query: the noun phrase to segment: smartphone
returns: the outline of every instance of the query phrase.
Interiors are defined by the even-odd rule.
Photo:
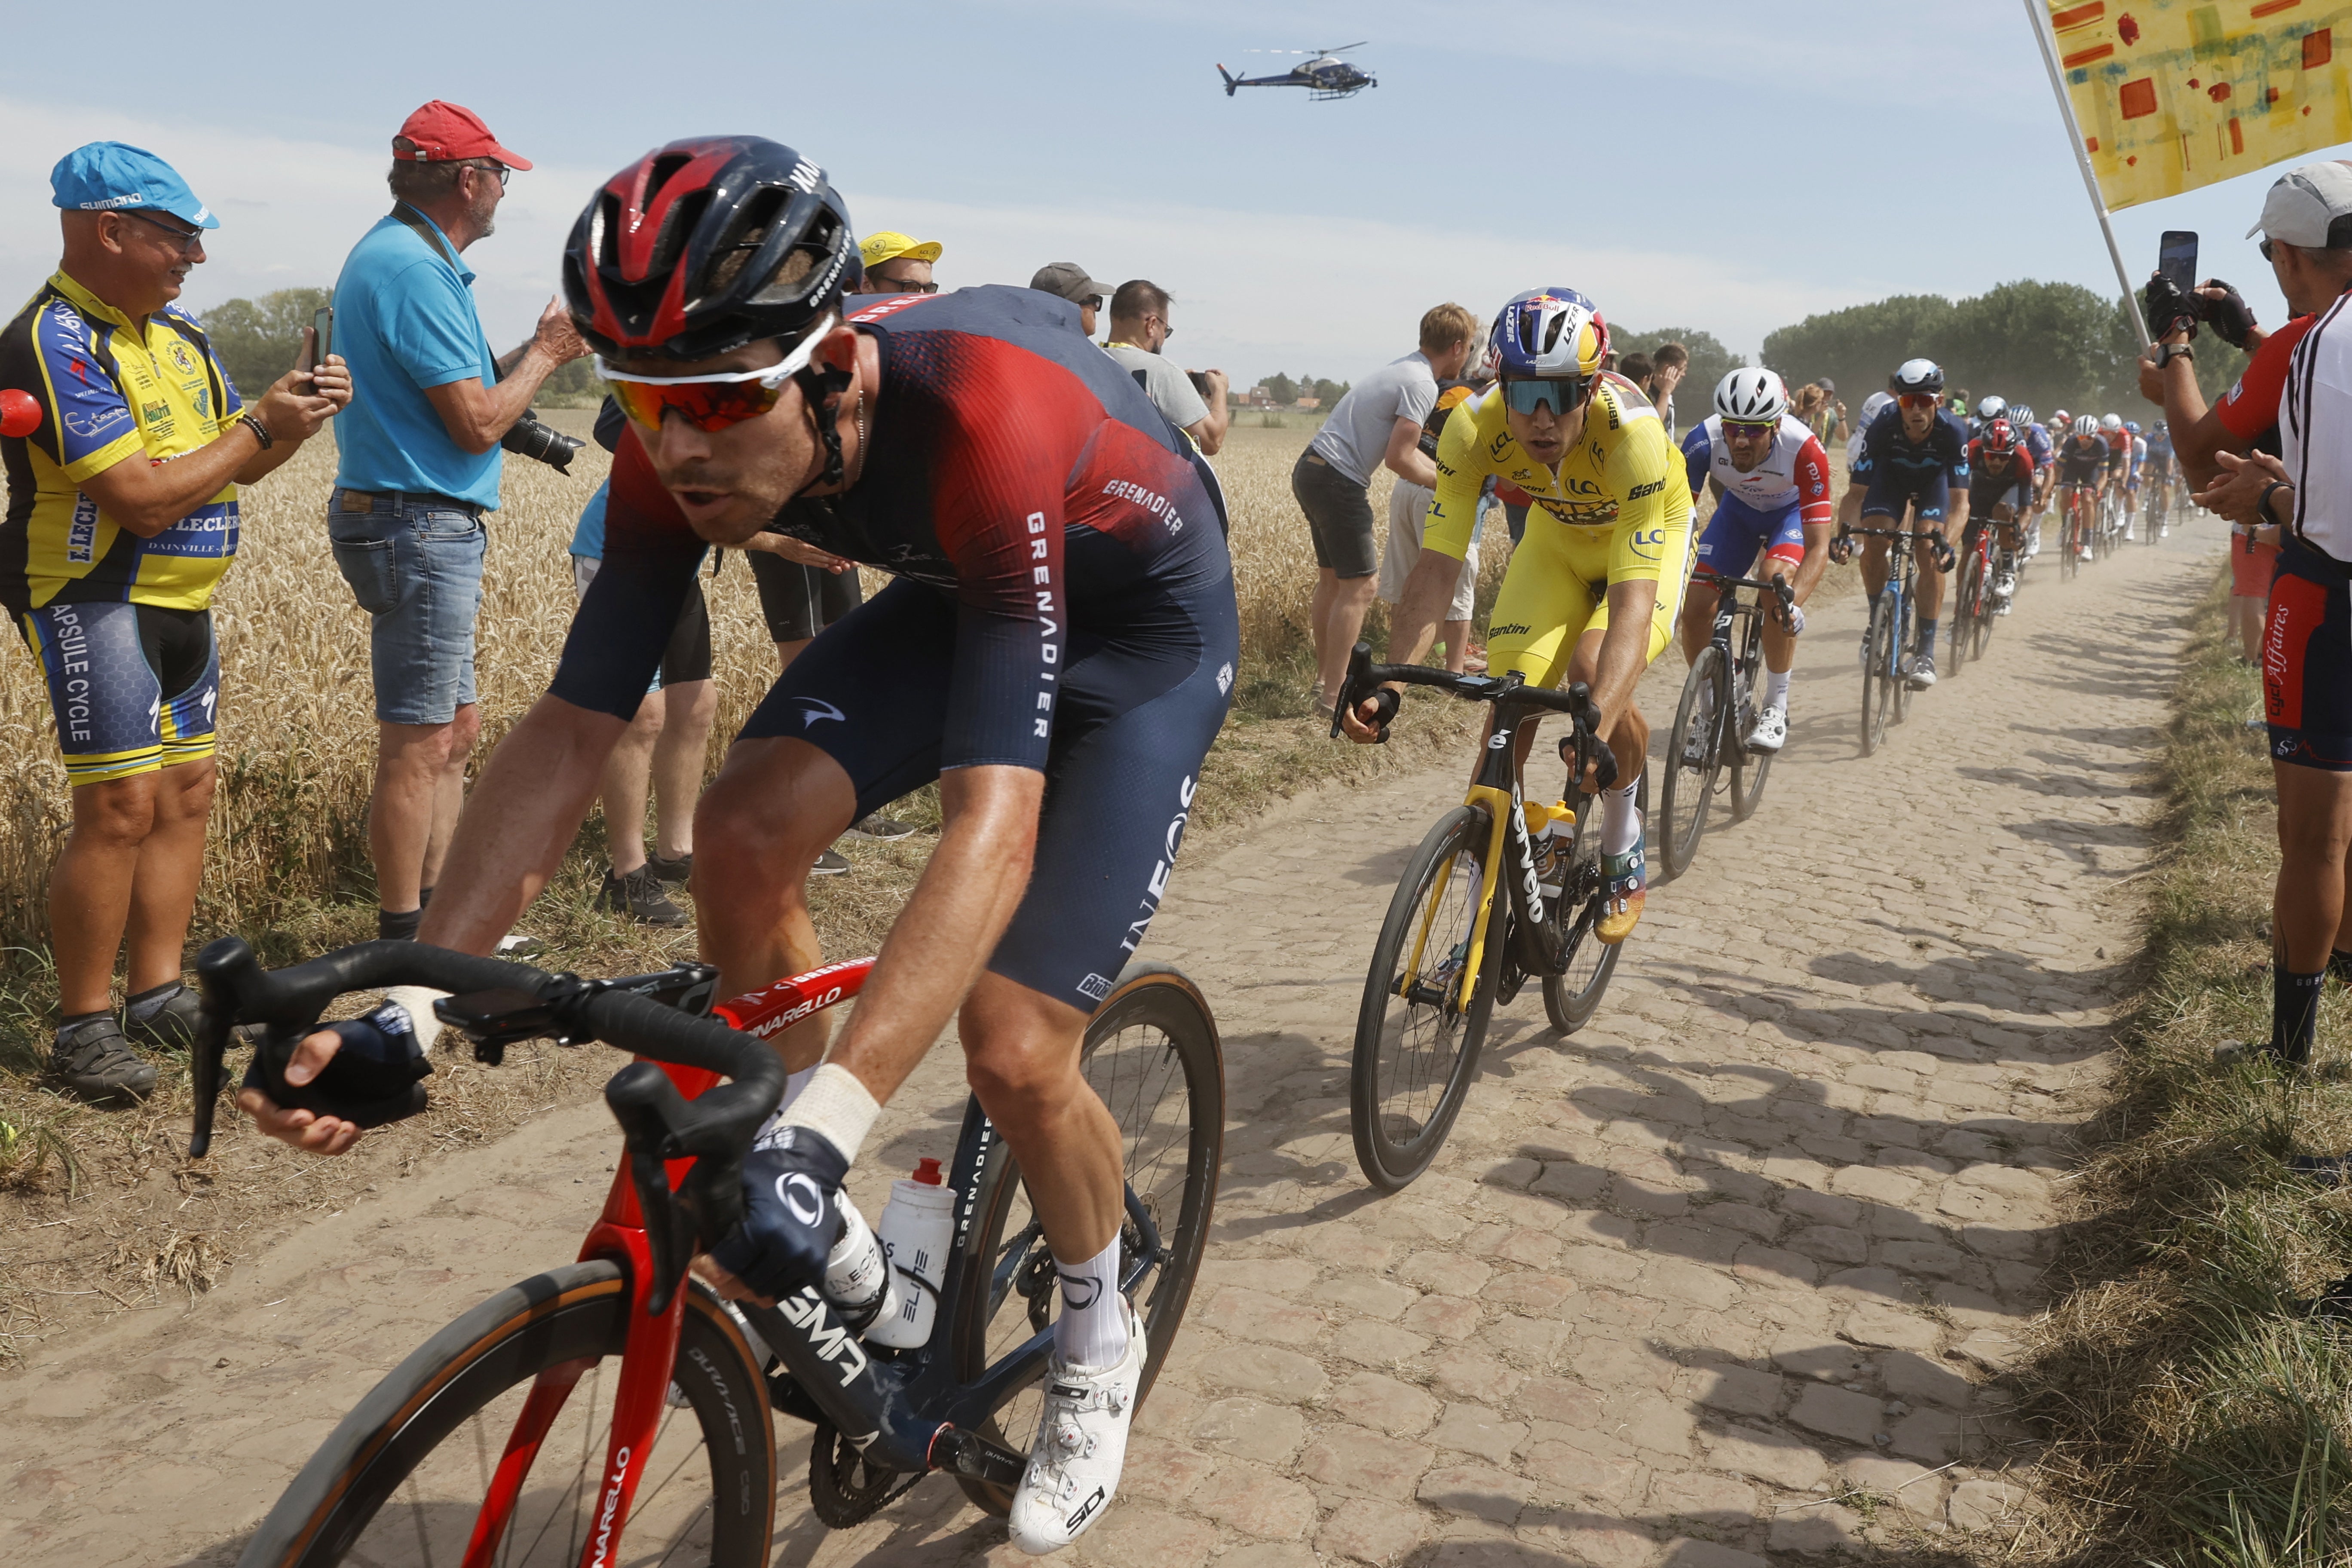
[[[331,351],[332,309],[331,305],[315,312],[312,325],[303,332],[304,342],[294,369],[308,373],[322,363]],[[316,381],[306,379],[297,383],[297,391],[306,395],[316,395]]]
[[[2164,231],[2160,237],[2158,271],[2185,296],[2195,289],[2197,279],[2198,235],[2191,231]]]

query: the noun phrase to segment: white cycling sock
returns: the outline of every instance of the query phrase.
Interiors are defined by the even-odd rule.
[[[1117,1365],[1128,1352],[1129,1334],[1126,1302],[1118,1287],[1121,1244],[1116,1233],[1105,1250],[1089,1261],[1074,1265],[1056,1257],[1055,1262],[1060,1282],[1061,1310],[1055,1325],[1055,1350],[1064,1363],[1091,1368]]]
[[[1765,706],[1780,708],[1785,711],[1792,671],[1771,671],[1767,669],[1764,697]]]
[[[1628,852],[1642,837],[1642,821],[1634,805],[1638,778],[1620,787],[1613,787],[1602,793],[1602,852],[1606,855],[1621,855]]]

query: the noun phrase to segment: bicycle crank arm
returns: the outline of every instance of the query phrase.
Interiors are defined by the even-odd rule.
[[[1024,1457],[978,1433],[943,1425],[933,1437],[929,1457],[930,1467],[951,1474],[1007,1488],[1018,1487],[1027,1464]]]

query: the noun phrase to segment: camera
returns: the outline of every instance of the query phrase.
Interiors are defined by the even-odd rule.
[[[569,465],[574,454],[585,445],[584,441],[564,435],[539,419],[534,409],[528,409],[500,438],[499,445],[504,450],[550,465],[568,475]]]

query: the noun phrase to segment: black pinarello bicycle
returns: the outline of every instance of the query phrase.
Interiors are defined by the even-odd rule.
[[[228,1029],[256,1025],[278,1066],[337,994],[408,983],[455,992],[436,1011],[489,1063],[520,1039],[600,1040],[639,1054],[605,1088],[625,1146],[604,1206],[572,1263],[522,1279],[456,1319],[389,1373],[326,1438],[244,1547],[240,1565],[453,1565],[669,1563],[765,1568],[773,1554],[778,1412],[814,1424],[808,1489],[815,1516],[835,1529],[860,1523],[935,1469],[947,1472],[983,1510],[1008,1513],[1038,1419],[1057,1278],[1016,1163],[976,1101],[968,1105],[949,1169],[954,1226],[931,1337],[899,1351],[861,1341],[813,1284],[767,1308],[726,1301],[687,1270],[689,1259],[740,1220],[741,1159],[782,1095],[782,1064],[761,1037],[856,995],[874,961],[832,964],[711,1007],[716,971],[701,964],[602,983],[406,942],[369,942],[266,973],[243,942],[226,938],[198,959],[207,1016],[195,1055],[195,1158],[206,1152]],[[1181,1322],[1211,1224],[1224,1114],[1221,1048],[1208,1005],[1175,971],[1137,963],[1123,973],[1085,1033],[1081,1068],[1120,1126],[1127,1185],[1123,1285],[1147,1326],[1147,1393]],[[395,1085],[382,1121],[419,1109],[421,1084]]]
[[[1511,1001],[1529,977],[1541,977],[1549,1020],[1561,1033],[1572,1033],[1591,1018],[1606,989],[1621,952],[1594,934],[1606,909],[1596,796],[1581,786],[1590,764],[1604,789],[1616,780],[1617,761],[1594,731],[1599,709],[1581,682],[1561,689],[1527,686],[1517,671],[1501,677],[1458,675],[1428,667],[1371,664],[1369,645],[1357,644],[1334,721],[1389,682],[1427,687],[1492,706],[1491,728],[1465,800],[1433,825],[1406,864],[1377,939],[1360,1007],[1351,1067],[1351,1128],[1360,1168],[1374,1186],[1395,1192],[1417,1178],[1442,1148],[1474,1079],[1493,1007]],[[1528,806],[1522,802],[1514,747],[1518,728],[1545,712],[1565,714],[1572,727],[1559,747],[1570,773],[1558,807]],[[1531,819],[1540,812],[1544,826],[1541,845]]]
[[[1763,672],[1764,595],[1772,595],[1784,621],[1795,597],[1784,576],[1777,572],[1769,582],[1745,577],[1712,577],[1720,593],[1710,642],[1689,668],[1665,750],[1660,829],[1661,858],[1669,879],[1687,870],[1705,831],[1715,797],[1727,786],[1733,822],[1745,821],[1755,811],[1774,756],[1769,752],[1749,752],[1743,740],[1755,721]],[[1742,600],[1742,589],[1758,596]]]

